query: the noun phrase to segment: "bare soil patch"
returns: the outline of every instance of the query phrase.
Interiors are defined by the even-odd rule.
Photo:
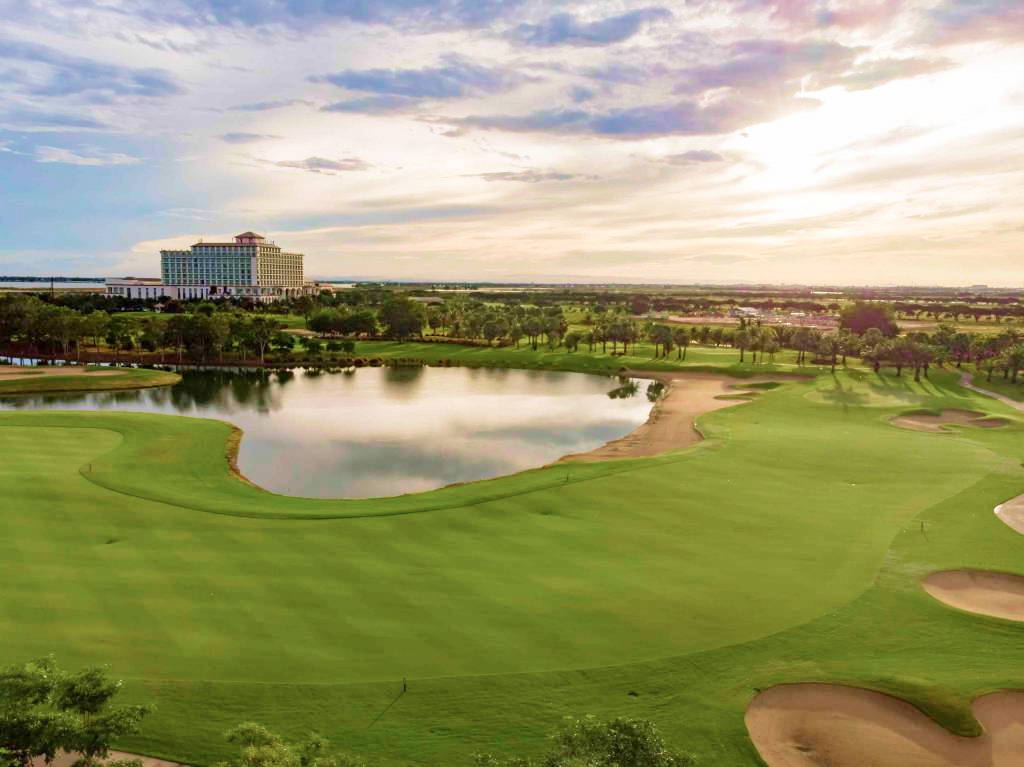
[[[139,759],[144,767],[186,767],[180,763],[167,761],[130,753],[111,750],[107,762],[114,761]],[[49,767],[70,767],[79,758],[77,753],[61,752],[49,763]],[[32,761],[32,767],[48,767],[41,758]]]
[[[101,370],[90,370],[85,366],[43,366],[39,367],[25,366],[0,365],[0,381],[24,379],[30,377],[34,379],[41,377],[59,377],[101,375],[118,375],[123,374],[123,370],[113,368]]]
[[[1009,421],[999,418],[986,418],[983,412],[955,409],[945,409],[938,414],[926,413],[908,413],[892,419],[891,423],[899,427],[920,431],[942,433],[948,433],[947,425],[964,425],[985,428],[993,428],[1007,425]]]
[[[743,395],[742,390],[752,384],[778,381],[779,375],[739,379],[723,375],[700,373],[625,371],[624,376],[656,380],[666,384],[666,391],[654,405],[647,421],[629,434],[588,452],[566,456],[560,460],[592,462],[620,458],[646,457],[688,447],[704,439],[694,424],[696,419],[705,413],[741,404],[754,397]]]
[[[975,739],[954,735],[904,700],[873,691],[838,685],[808,683],[776,686],[759,694],[748,707],[745,718],[748,732],[763,760],[771,767],[982,767],[1016,767],[1024,763],[1024,692],[999,692],[977,698],[971,709],[985,732]]]
[[[923,589],[940,602],[965,611],[1017,621],[1024,621],[1024,576],[1007,573],[981,570],[961,569],[933,573],[921,581]]]

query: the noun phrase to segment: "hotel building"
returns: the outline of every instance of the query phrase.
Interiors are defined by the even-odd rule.
[[[303,280],[303,254],[284,252],[279,246],[252,232],[236,235],[233,242],[199,242],[184,250],[161,250],[161,279],[124,278],[107,280],[106,294],[128,298],[158,298],[162,296],[182,300],[195,299],[244,298],[259,302],[268,302],[319,292],[321,287]]]

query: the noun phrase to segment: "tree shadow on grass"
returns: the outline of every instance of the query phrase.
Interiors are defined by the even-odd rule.
[[[861,392],[856,391],[852,384],[847,388],[844,388],[838,377],[833,376],[833,388],[829,390],[823,390],[821,393],[822,398],[827,402],[841,406],[845,413],[851,407],[864,406],[868,401],[868,396]]]

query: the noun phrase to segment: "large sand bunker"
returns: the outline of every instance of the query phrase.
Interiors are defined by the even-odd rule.
[[[741,379],[706,373],[659,373],[627,371],[622,375],[655,379],[666,385],[666,391],[653,407],[647,421],[629,434],[588,452],[566,456],[560,460],[585,461],[598,461],[612,459],[651,456],[688,447],[704,439],[695,425],[696,418],[705,413],[737,405],[750,400],[752,396],[740,397],[741,391],[753,384],[777,381],[780,376],[770,376]]]
[[[1024,622],[1024,576],[1007,573],[981,570],[960,569],[933,573],[922,580],[922,586],[931,596],[947,605],[970,612]]]
[[[746,712],[746,726],[755,746],[769,767],[1019,767],[1024,764],[1024,692],[1000,692],[976,698],[971,710],[984,729],[984,734],[973,739],[954,735],[909,704],[891,696],[859,688],[824,684],[793,684],[774,687],[756,696]]]
[[[125,371],[114,368],[90,369],[83,365],[77,366],[43,366],[39,367],[25,366],[0,365],[0,381],[17,380],[35,380],[39,378],[91,375],[119,375]]]
[[[1008,425],[1009,421],[1005,419],[992,417],[985,417],[984,413],[975,411],[955,409],[946,409],[937,414],[925,412],[909,413],[893,418],[891,423],[902,428],[930,432],[948,433],[947,427],[951,425],[962,425],[986,428],[995,428]]]

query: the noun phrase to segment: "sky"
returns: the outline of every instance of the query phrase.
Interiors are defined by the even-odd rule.
[[[1024,0],[548,0],[0,0],[0,274],[156,276],[160,250],[254,230],[305,256],[308,277],[472,281],[994,285],[1024,287]]]

